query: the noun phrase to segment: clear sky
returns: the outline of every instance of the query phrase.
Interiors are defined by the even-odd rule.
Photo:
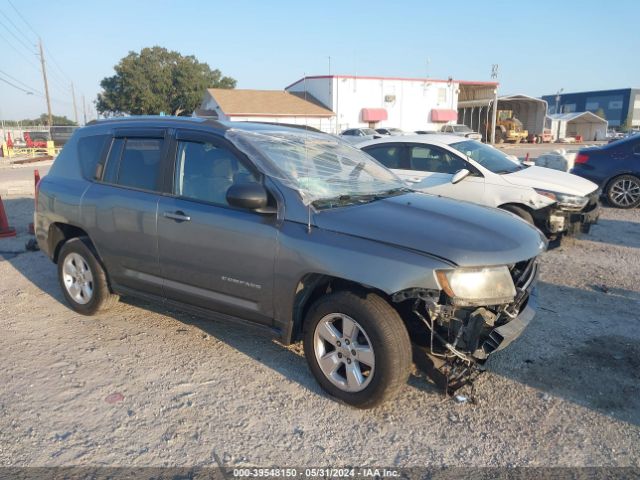
[[[10,0],[33,28],[28,27],[7,0],[0,0],[0,78],[38,91],[31,96],[0,81],[0,117],[13,119],[38,116],[47,109],[42,97],[43,83],[35,47],[38,35],[42,37],[48,62],[54,114],[73,116],[69,83],[74,80],[79,112],[83,93],[92,110],[101,79],[113,74],[113,66],[130,51],[156,45],[194,56],[238,80],[238,88],[281,89],[304,75],[328,74],[331,56],[331,73],[380,76],[454,78],[468,80],[490,80],[491,64],[499,64],[500,93],[522,93],[534,96],[555,93],[559,88],[569,91],[631,87],[640,87],[640,0],[578,1],[550,0],[364,1],[300,0],[296,1],[112,0],[99,2],[90,0]]]

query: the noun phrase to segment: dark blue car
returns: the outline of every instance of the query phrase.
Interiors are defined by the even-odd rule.
[[[619,140],[601,147],[588,148],[581,150],[576,157],[574,167],[570,173],[584,177],[596,183],[600,186],[610,205],[620,208],[633,208],[640,205],[640,134],[636,134],[625,139]]]

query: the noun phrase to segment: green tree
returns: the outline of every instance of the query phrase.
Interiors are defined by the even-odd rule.
[[[138,115],[166,113],[177,115],[184,113],[189,114],[199,106],[206,88],[234,88],[237,80],[222,75],[218,69],[212,70],[208,64],[199,62],[194,56],[185,56],[158,46],[142,49],[140,53],[131,52],[114,67],[116,74],[101,81],[102,92],[98,94],[96,105],[98,112],[107,116],[129,114]]]
[[[602,108],[598,108],[594,113],[598,116],[604,120],[606,120],[606,115],[603,109]]]
[[[20,125],[29,126],[48,126],[48,115],[45,112],[35,119],[24,119],[19,121],[13,120],[5,120],[5,125],[10,126],[16,126]],[[65,116],[60,116],[52,115],[53,126],[75,126],[78,124]]]

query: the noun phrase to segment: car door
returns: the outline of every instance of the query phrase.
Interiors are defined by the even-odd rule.
[[[226,202],[226,192],[233,183],[260,181],[259,177],[229,143],[217,136],[199,132],[177,131],[171,152],[175,160],[171,182],[171,194],[160,199],[158,211],[158,245],[164,293],[167,298],[269,325],[273,317],[273,285],[274,265],[278,234],[275,216],[232,207]]]
[[[96,182],[92,183],[82,197],[81,210],[82,221],[108,271],[111,282],[115,285],[157,295],[162,295],[162,283],[158,261],[157,240],[157,207],[162,185],[167,143],[164,129],[125,129],[116,130],[110,142],[105,160],[99,163],[96,172]]]
[[[427,144],[405,144],[406,169],[396,171],[398,175],[409,183],[413,188],[433,194],[480,203],[485,203],[485,180],[478,170],[460,157],[440,147]],[[463,169],[467,169],[472,173],[461,181],[455,184],[452,183],[453,175]]]

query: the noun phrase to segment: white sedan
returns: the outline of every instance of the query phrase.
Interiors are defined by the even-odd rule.
[[[390,137],[358,143],[358,147],[392,170],[417,190],[507,210],[535,225],[549,237],[553,239],[564,233],[588,232],[591,224],[596,223],[599,215],[599,190],[595,183],[568,173],[536,166],[526,167],[495,148],[477,141],[446,134],[434,134],[399,137]]]

